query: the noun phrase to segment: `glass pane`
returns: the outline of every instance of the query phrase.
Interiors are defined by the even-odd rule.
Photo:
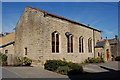
[[[73,37],[71,35],[71,52],[73,52]]]
[[[59,45],[56,45],[56,51],[58,54],[59,50]]]
[[[52,52],[55,52],[55,35],[56,34],[52,33]]]
[[[84,52],[83,41],[83,37],[82,40],[82,52]]]
[[[69,37],[67,37],[67,52],[69,53],[70,52],[69,47]]]
[[[81,37],[79,40],[79,52],[81,52]]]
[[[55,52],[55,46],[52,46],[52,52]]]

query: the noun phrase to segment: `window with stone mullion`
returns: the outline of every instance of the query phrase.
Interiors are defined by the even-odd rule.
[[[88,52],[90,52],[90,39],[88,39]]]
[[[83,37],[82,39],[82,52],[84,52],[84,48],[83,41]]]
[[[84,50],[84,46],[83,41],[83,37],[80,37],[79,40],[79,52],[81,53],[82,52],[83,54]]]
[[[55,53],[55,35],[56,34],[52,33],[52,52]]]
[[[68,53],[74,52],[73,51],[73,39],[72,35],[69,35],[68,38]]]
[[[71,36],[71,52],[73,52],[73,36]]]
[[[59,34],[56,34],[56,53],[59,53]]]
[[[52,52],[55,53],[59,53],[59,34],[55,32],[53,32],[52,35]]]
[[[88,50],[91,54],[92,52],[92,39],[89,38],[88,41]]]
[[[90,41],[90,51],[92,54],[92,38]]]

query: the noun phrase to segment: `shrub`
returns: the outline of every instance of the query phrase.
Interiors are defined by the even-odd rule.
[[[70,62],[69,64],[68,62],[68,66],[71,68],[71,72],[70,70],[68,74],[70,75],[74,75],[72,74],[76,75],[74,74],[79,74],[83,72],[83,67],[80,65],[79,64]]]
[[[60,66],[57,68],[57,72],[58,72],[64,75],[67,75],[70,70],[71,72],[71,69],[67,66]]]
[[[82,66],[76,63],[71,63],[73,64],[68,64],[69,67],[73,70],[78,70],[82,72],[83,70]]]
[[[7,66],[7,56],[5,54],[1,54],[2,66]]]
[[[24,57],[23,62],[25,66],[30,66],[32,62],[32,60],[26,57]]]
[[[12,65],[14,66],[22,66],[23,64],[23,62],[17,62]]]
[[[45,64],[44,63],[45,69],[52,71],[54,71],[60,66],[57,65],[55,60],[51,61],[53,60],[47,60]]]
[[[68,62],[60,60],[47,60],[45,64],[44,63],[44,68],[48,70],[58,72],[62,74],[66,74],[65,75],[69,73],[70,74],[80,73],[84,71],[83,70],[82,66],[76,63]]]
[[[101,63],[104,63],[105,62],[103,58],[101,58]]]
[[[16,58],[15,56],[16,62],[12,65],[15,66],[22,66],[23,64],[23,57],[21,56],[17,56]]]
[[[7,66],[7,62],[6,61],[2,61],[2,66]]]
[[[7,56],[4,54],[2,54],[2,61],[7,61]]]
[[[85,63],[103,63],[105,61],[103,59],[99,58],[89,58],[91,59],[87,59],[86,58]]]
[[[45,69],[52,71],[56,71],[59,66],[64,66],[68,63],[67,62],[60,60],[47,60],[45,64],[44,63]]]
[[[120,61],[120,56],[117,56],[115,59],[115,61]]]
[[[23,62],[24,58],[25,57],[19,56],[15,58],[17,59],[17,62]]]
[[[15,57],[16,59],[16,63],[13,64],[13,66],[24,66],[22,65],[26,66],[30,66],[32,62],[32,60],[26,57],[18,56],[20,57]]]

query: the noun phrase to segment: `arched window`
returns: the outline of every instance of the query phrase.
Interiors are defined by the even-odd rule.
[[[88,40],[88,52],[92,53],[92,39],[90,37]]]
[[[56,31],[52,33],[52,52],[55,53],[59,53],[59,33]]]
[[[70,34],[67,38],[67,42],[68,50],[67,48],[68,52],[68,53],[72,53],[73,51],[73,35]]]
[[[82,53],[84,52],[84,41],[82,35],[79,39],[79,52]]]

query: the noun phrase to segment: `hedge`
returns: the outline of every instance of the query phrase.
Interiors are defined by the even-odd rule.
[[[83,67],[80,65],[76,63],[69,62],[60,60],[47,60],[45,64],[44,63],[44,68],[48,70],[60,73],[65,75],[69,74],[73,75],[74,74],[79,74],[83,72]]]
[[[30,66],[32,62],[32,60],[26,57],[18,56],[20,57],[16,57],[16,62],[12,65],[15,66]]]
[[[87,59],[86,58],[85,63],[104,63],[105,61],[101,58],[89,58],[91,59]]]
[[[120,56],[117,56],[115,59],[115,61],[120,61]]]
[[[5,54],[1,54],[1,56],[2,66],[7,66],[8,62],[7,64],[7,58],[8,58]]]

